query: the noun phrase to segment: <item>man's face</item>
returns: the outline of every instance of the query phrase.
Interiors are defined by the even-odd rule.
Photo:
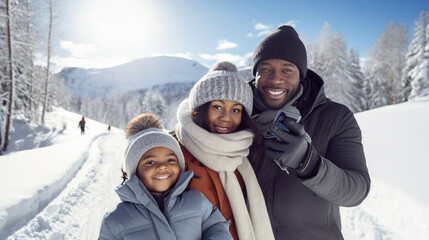
[[[256,87],[261,95],[262,99],[266,105],[270,108],[279,108],[283,106],[286,102],[294,96],[297,91],[299,84],[300,79],[300,75],[299,70],[296,65],[288,61],[280,59],[270,59],[262,61],[258,66],[256,73]]]

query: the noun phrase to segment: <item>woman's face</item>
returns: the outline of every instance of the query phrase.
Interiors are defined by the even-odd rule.
[[[227,100],[215,100],[210,103],[208,110],[208,123],[210,132],[220,134],[232,133],[236,131],[240,124],[242,119],[243,106],[239,103],[235,101]]]

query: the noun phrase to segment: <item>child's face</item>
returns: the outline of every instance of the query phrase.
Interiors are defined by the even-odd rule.
[[[141,158],[137,167],[136,172],[137,177],[141,180],[148,190],[154,192],[164,192],[166,191],[175,184],[177,180],[180,173],[180,169],[177,157],[174,152],[169,149],[165,147],[156,147],[147,151]]]
[[[235,101],[227,100],[213,100],[210,104],[208,111],[208,120],[209,128],[212,133],[222,134],[231,133],[235,132],[241,123],[243,107],[241,104]]]

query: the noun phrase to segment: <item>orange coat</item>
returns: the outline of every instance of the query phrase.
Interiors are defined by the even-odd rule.
[[[180,144],[185,160],[185,171],[189,171],[191,170],[195,173],[190,183],[190,189],[195,189],[200,191],[214,206],[218,208],[221,213],[228,222],[229,224],[229,230],[232,236],[235,240],[239,239],[230,204],[217,172],[212,170],[205,166],[190,153],[184,146]],[[244,182],[241,176],[236,169],[235,173],[238,179],[242,189],[244,189]]]

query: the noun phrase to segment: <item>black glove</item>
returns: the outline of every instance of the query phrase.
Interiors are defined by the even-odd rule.
[[[277,163],[282,170],[289,171],[286,169],[296,169],[298,174],[301,176],[307,176],[311,174],[319,161],[320,158],[312,145],[307,141],[308,135],[302,125],[292,119],[286,118],[282,122],[289,132],[286,131],[273,124],[269,127],[271,132],[277,138],[265,139],[265,151],[267,155]]]

